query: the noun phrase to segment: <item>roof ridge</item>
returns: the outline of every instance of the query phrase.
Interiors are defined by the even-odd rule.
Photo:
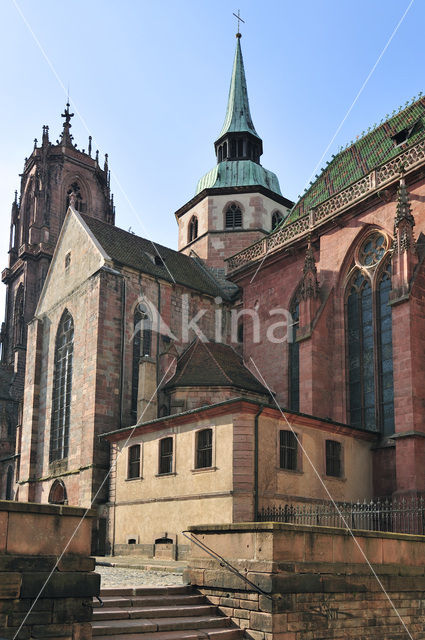
[[[233,380],[232,380],[221,366],[210,349],[208,348],[207,343],[202,343],[202,344],[207,350],[210,355],[214,361],[219,370],[220,370],[226,379],[231,383],[233,383]],[[214,343],[217,344],[225,344],[223,343]]]
[[[180,371],[180,373],[177,372],[177,367],[176,368],[176,375],[175,373],[176,382],[181,378],[187,367],[189,363],[192,359],[196,348],[196,344],[197,340],[195,338],[190,345],[184,350],[180,356],[177,361],[177,365],[178,367],[178,360],[184,356],[186,354],[188,354],[187,360],[183,367]],[[192,352],[190,353],[191,348]]]

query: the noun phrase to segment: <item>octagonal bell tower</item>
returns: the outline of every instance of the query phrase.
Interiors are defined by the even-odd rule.
[[[236,33],[237,41],[225,119],[221,132],[214,144],[217,161],[216,166],[199,180],[195,196],[176,212],[179,229],[179,250],[187,254],[194,252],[212,268],[225,271],[225,259],[252,244],[272,231],[286,216],[293,203],[281,195],[278,177],[259,163],[263,150],[263,143],[254,126],[251,116],[240,40],[242,34]]]

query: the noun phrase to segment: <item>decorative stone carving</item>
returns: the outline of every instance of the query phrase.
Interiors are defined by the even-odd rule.
[[[400,175],[400,167],[404,167],[404,171],[422,163],[425,159],[425,140],[422,140],[377,169],[372,171],[356,182],[319,205],[313,209],[314,215],[310,217],[310,211],[293,222],[281,228],[267,238],[255,244],[232,257],[228,261],[229,271],[234,270],[248,264],[272,250],[284,246],[299,236],[301,237],[324,220],[336,217],[359,199],[385,184],[389,184],[395,177]],[[404,232],[404,246],[408,247],[409,239]]]

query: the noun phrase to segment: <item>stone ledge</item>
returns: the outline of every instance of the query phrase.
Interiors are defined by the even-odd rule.
[[[194,525],[189,527],[188,531],[194,534],[198,533],[203,534],[209,533],[218,534],[224,533],[269,532],[316,533],[345,537],[352,537],[351,533],[358,537],[402,540],[411,541],[425,542],[425,536],[409,534],[386,532],[381,532],[357,529],[349,531],[341,528],[311,525],[300,525],[288,523],[266,522],[252,522],[248,523],[225,524],[213,525]]]
[[[55,567],[57,560],[57,556],[41,556],[37,557],[26,555],[4,555],[0,554],[0,572],[33,572],[31,571],[40,572],[50,571]],[[90,572],[95,570],[95,558],[89,557],[83,557],[79,555],[64,555],[58,564],[57,569],[58,572]]]
[[[91,509],[87,510],[83,508],[64,505],[56,505],[25,502],[20,502],[0,500],[0,511],[30,513],[45,514],[66,516],[77,517],[81,518],[83,516],[91,518],[96,517],[97,513],[95,509]]]

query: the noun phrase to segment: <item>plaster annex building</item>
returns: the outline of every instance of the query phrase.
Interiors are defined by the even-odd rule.
[[[254,521],[261,508],[272,504],[307,503],[326,499],[325,486],[337,501],[424,494],[425,490],[425,278],[424,255],[425,209],[425,98],[420,98],[336,155],[295,205],[282,195],[277,176],[260,165],[263,145],[251,119],[240,42],[238,34],[225,122],[215,144],[217,165],[199,181],[194,197],[177,211],[178,251],[157,245],[115,226],[107,157],[102,168],[97,154],[77,148],[70,132],[72,115],[67,105],[61,139],[53,145],[45,125],[42,140],[25,162],[20,193],[12,205],[9,265],[1,275],[7,287],[6,319],[2,329],[2,363],[0,371],[0,496],[10,499],[98,506],[98,547],[126,551],[131,544],[149,555],[156,540],[170,540],[185,552],[180,532],[191,524]],[[271,342],[266,335],[276,325],[270,309],[290,309],[293,321],[293,341]],[[198,332],[185,333],[185,319],[199,315]],[[105,481],[112,460],[114,472]],[[291,431],[279,406],[293,427]]]

